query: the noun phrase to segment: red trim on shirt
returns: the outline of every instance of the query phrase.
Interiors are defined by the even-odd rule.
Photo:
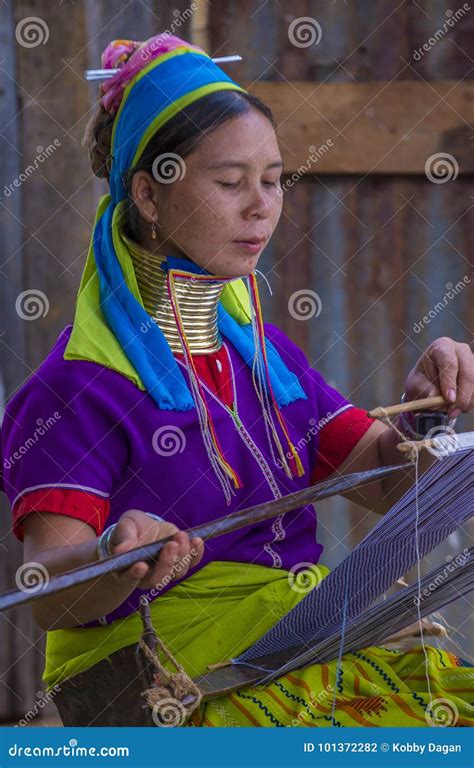
[[[228,356],[223,344],[218,351],[208,354],[193,354],[192,357],[199,377],[224,404],[232,408],[233,402],[233,392],[231,371]],[[175,352],[175,356],[184,362],[184,354]]]
[[[83,521],[91,525],[98,536],[103,530],[107,519],[110,513],[110,503],[109,499],[84,491],[74,489],[56,488],[37,489],[26,493],[15,502],[13,510],[13,533],[19,540],[23,542],[23,519],[31,512],[51,512],[66,515]]]
[[[368,417],[366,411],[360,408],[352,407],[342,412],[322,428],[319,434],[319,446],[317,460],[311,475],[311,485],[325,479],[341,465],[376,419]]]

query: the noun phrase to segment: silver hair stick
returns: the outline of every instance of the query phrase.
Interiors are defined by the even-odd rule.
[[[89,81],[110,79],[111,78],[120,71],[120,68],[115,68],[113,69],[91,69],[85,71],[85,80]],[[239,55],[231,55],[211,59],[215,63],[221,63],[235,61],[241,61],[242,57]]]

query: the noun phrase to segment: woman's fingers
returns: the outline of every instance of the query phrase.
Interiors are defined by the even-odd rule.
[[[405,389],[408,399],[416,399],[441,394],[449,405],[448,412],[449,418],[453,418],[462,413],[467,413],[474,409],[474,356],[469,344],[455,341],[448,337],[440,337],[432,342],[427,349],[421,356],[407,378]],[[446,411],[446,404],[434,409]]]
[[[112,532],[109,541],[109,549],[112,555],[120,554],[130,550],[138,546],[138,529],[137,522],[133,516],[124,515]],[[150,569],[149,565],[145,562],[141,561],[134,564],[129,568],[123,571],[113,573],[115,580],[121,583],[129,584],[132,589],[146,576]]]
[[[470,347],[468,344],[461,344],[457,346],[456,352],[459,362],[459,371],[457,385],[457,397],[455,403],[455,412],[451,415],[454,417],[464,412],[466,413],[474,408],[474,356]]]
[[[122,552],[137,546],[155,541],[172,535],[179,530],[174,524],[163,521],[158,521],[151,517],[141,510],[131,509],[123,514],[117,524],[110,538],[110,545],[115,554]]]
[[[191,567],[193,567],[198,564],[201,560],[203,556],[205,547],[204,541],[200,537],[196,537],[191,540],[191,546],[195,553],[193,556],[193,563]]]
[[[137,546],[138,534],[138,529],[136,521],[133,517],[129,517],[124,515],[117,524],[113,530],[109,540],[109,549],[112,554],[118,554],[129,550]]]
[[[153,588],[162,588],[168,584],[170,580],[186,574],[190,548],[188,535],[183,532],[179,532],[174,536],[172,541],[167,543],[163,549],[157,562],[143,580],[139,587],[146,589]]]
[[[170,580],[177,580],[182,578],[187,575],[188,571],[201,560],[204,549],[204,542],[200,539],[194,538],[191,543],[187,534],[181,531],[174,536],[172,541],[165,545],[156,564],[150,570],[142,580],[139,586],[143,589],[161,589],[168,584]]]
[[[151,567],[146,563],[140,561],[124,571],[118,573],[117,575],[120,581],[127,582],[134,586],[138,586],[139,582],[141,582],[143,578],[145,578]]]
[[[190,541],[188,534],[183,531],[179,531],[175,525],[165,522],[157,521],[140,510],[128,510],[122,516],[112,532],[109,541],[109,548],[112,555],[120,554],[142,545],[168,537],[172,535],[172,539],[165,544],[160,552],[156,563],[149,563],[142,561],[136,563],[129,568],[115,575],[118,580],[143,589],[162,588],[172,580],[184,577],[190,569],[199,563],[204,553],[204,543],[201,538],[195,537]]]

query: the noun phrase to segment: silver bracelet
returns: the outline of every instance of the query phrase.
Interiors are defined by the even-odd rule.
[[[110,550],[110,538],[113,531],[117,525],[117,523],[114,523],[103,531],[101,535],[98,537],[97,544],[97,554],[99,560],[103,560],[111,556],[113,554]],[[152,513],[145,513],[152,518],[160,522],[165,522],[165,520],[161,517]]]
[[[104,560],[112,555],[109,544],[111,535],[117,524],[118,523],[114,523],[103,531],[101,535],[98,537],[97,544],[97,555],[99,560]]]

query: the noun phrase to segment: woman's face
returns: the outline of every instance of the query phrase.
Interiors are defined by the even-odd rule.
[[[145,247],[165,255],[186,256],[212,274],[233,277],[245,276],[256,268],[260,255],[271,237],[281,215],[282,197],[280,182],[282,162],[274,129],[266,117],[253,109],[246,114],[230,120],[202,138],[195,150],[179,163],[184,176],[170,183],[163,183],[144,171],[137,172],[133,177],[132,194],[144,217],[140,239]],[[151,238],[151,220],[157,222],[157,240]]]

